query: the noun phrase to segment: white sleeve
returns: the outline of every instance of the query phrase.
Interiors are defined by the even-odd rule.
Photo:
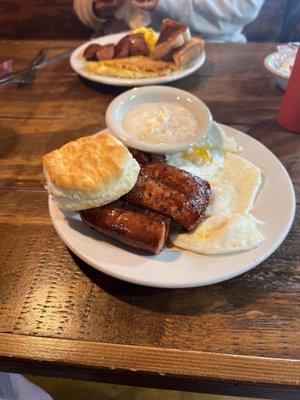
[[[228,37],[236,33],[240,33],[245,26],[256,18],[263,4],[264,0],[180,0],[176,1],[170,0],[159,0],[156,11],[163,17],[167,17],[179,20],[189,26],[192,31],[200,33],[210,39]]]
[[[93,0],[74,0],[74,10],[81,22],[89,27],[94,30],[100,30],[103,24],[103,21],[102,21],[96,17],[93,11],[93,5],[92,7]]]
[[[54,400],[46,392],[31,382],[23,376],[18,374],[0,372],[0,399],[3,400]]]

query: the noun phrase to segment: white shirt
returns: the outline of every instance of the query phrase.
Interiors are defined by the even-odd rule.
[[[17,374],[0,372],[0,400],[54,400],[46,392],[28,380],[24,376]]]
[[[256,18],[263,4],[264,0],[159,0],[157,7],[151,14],[144,11],[133,9],[129,1],[122,9],[115,14],[116,19],[123,15],[127,24],[131,27],[135,27],[142,21],[143,25],[147,25],[151,22],[155,29],[159,29],[162,19],[166,17],[180,21],[187,25],[193,33],[200,35],[206,39],[211,41],[232,42],[245,42],[246,38],[242,31],[245,26]],[[80,20],[85,24],[97,31],[101,28],[102,23],[93,13],[92,4],[93,0],[74,0],[74,8]]]

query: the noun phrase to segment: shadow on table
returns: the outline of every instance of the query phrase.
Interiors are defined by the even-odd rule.
[[[126,87],[127,86],[115,86],[103,84],[91,81],[82,77],[79,77],[79,80],[82,84],[95,92],[115,97],[126,91],[131,89],[135,87],[134,85]],[[192,92],[193,91],[201,86],[204,78],[194,74],[176,81],[165,84],[162,86],[169,86]]]
[[[107,85],[91,81],[82,77],[78,77],[80,82],[85,86],[94,91],[99,93],[116,97],[117,96],[127,90],[131,88],[130,87],[126,87],[116,86]]]
[[[285,265],[278,265],[278,261],[274,262],[271,257],[259,266],[251,271],[231,280],[210,286],[187,289],[166,289],[145,287],[127,283],[105,275],[89,266],[71,253],[74,260],[77,265],[86,276],[97,286],[112,296],[122,301],[147,310],[162,313],[169,313],[181,315],[192,315],[210,313],[225,313],[252,303],[272,292],[278,291],[281,287],[286,285],[293,274],[293,271],[296,265],[296,261]]]

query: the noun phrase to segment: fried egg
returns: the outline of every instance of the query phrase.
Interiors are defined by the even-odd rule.
[[[222,151],[214,149],[209,150],[203,147],[194,146],[192,149],[187,150],[183,152],[172,154],[166,155],[166,162],[167,164],[184,170],[203,179],[208,181],[212,180],[217,173],[224,164],[225,158],[224,154]]]
[[[195,252],[203,254],[212,255],[228,253],[249,250],[258,246],[265,240],[263,236],[257,228],[265,224],[257,219],[250,214],[243,214],[234,213],[228,216],[220,215],[213,216],[206,219],[192,232],[179,234],[174,233],[170,235],[170,239],[175,246]]]
[[[184,151],[166,155],[166,162],[170,165],[182,169],[210,182],[222,168],[224,166],[225,158],[225,152],[229,151],[237,153],[243,150],[232,137],[227,137],[221,127],[217,123],[213,122],[211,128],[205,137],[204,137],[194,146]]]
[[[210,183],[211,189],[211,193],[208,206],[205,213],[206,217],[218,215],[222,215],[226,216],[232,214],[235,210],[235,206],[237,202],[237,194],[235,186],[227,182],[223,182],[218,180],[219,181],[214,181]]]
[[[252,163],[238,155],[243,150],[236,142],[234,138],[227,137],[221,127],[214,122],[211,129],[194,147],[182,152],[165,156],[168,164],[185,170],[209,182],[211,187],[211,195],[204,219],[194,231],[189,233],[171,234],[171,240],[174,245],[185,249],[204,254],[220,254],[252,249],[262,243],[264,238],[257,228],[264,223],[257,220],[249,213],[253,209],[255,200],[262,184],[262,171]]]
[[[210,182],[212,194],[210,200],[209,205],[206,211],[206,216],[211,216],[220,214],[227,215],[234,213],[244,214],[248,213],[253,209],[255,200],[262,184],[262,174],[260,169],[249,161],[237,155],[228,152],[225,156],[225,161],[223,167],[216,175],[214,180]]]

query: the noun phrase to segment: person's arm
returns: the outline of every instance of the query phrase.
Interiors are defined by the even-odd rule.
[[[94,30],[99,30],[107,18],[111,16],[124,4],[124,0],[74,0],[74,10],[81,22],[88,26]]]
[[[260,10],[264,0],[175,0],[150,0],[145,2],[142,0],[133,0],[134,4],[142,8],[146,8],[148,2],[149,9],[153,9],[153,4],[156,12],[163,18],[168,17],[182,22],[189,26],[192,31],[200,33],[212,39],[216,39],[232,35],[242,30],[244,26],[254,20],[257,16]]]
[[[148,11],[153,11],[156,9],[159,0],[132,0],[132,4],[134,5],[140,9]]]

